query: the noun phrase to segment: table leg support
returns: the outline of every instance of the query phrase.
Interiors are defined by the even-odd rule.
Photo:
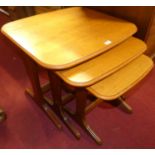
[[[93,139],[93,141],[94,139],[96,143],[100,145],[102,144],[102,140],[100,138],[91,128],[86,120],[85,116],[86,116],[87,99],[87,94],[84,89],[79,89],[81,90],[77,90],[76,95],[76,112],[74,113],[72,112],[68,109],[67,108],[65,109],[72,118],[87,132]]]
[[[124,98],[125,97],[120,97],[112,101],[106,101],[108,102],[114,106],[116,106],[123,111],[130,114],[133,112],[132,107],[128,104],[127,103]]]
[[[29,57],[25,56],[24,61],[24,62],[26,69],[28,75],[32,86],[33,91],[31,92],[29,92],[29,94],[35,101],[40,107],[47,115],[50,118],[57,128],[61,129],[62,127],[61,123],[54,112],[53,112],[51,108],[46,102],[44,99],[42,90],[40,84],[38,72],[38,68],[37,64],[34,64],[36,63],[32,61]]]
[[[55,111],[57,114],[65,124],[69,130],[73,133],[74,136],[78,139],[80,138],[80,134],[78,130],[74,127],[66,114],[63,107],[62,94],[61,95],[62,91],[62,86],[61,81],[58,76],[51,71],[48,71],[48,73],[50,81],[51,87],[51,91],[53,99]]]

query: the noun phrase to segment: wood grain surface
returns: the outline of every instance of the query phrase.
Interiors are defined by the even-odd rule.
[[[104,53],[90,60],[72,68],[56,72],[65,82],[73,86],[79,86],[83,87],[91,85],[109,75],[127,64],[133,60],[137,57],[141,55],[146,50],[146,46],[144,42],[136,38],[132,37],[128,39],[127,40]]]
[[[146,76],[153,66],[153,61],[148,57],[144,55],[142,55],[118,71],[107,77],[101,81],[89,87],[87,87],[87,90],[97,97],[106,100],[111,100],[115,99],[119,97],[135,85]]]
[[[129,22],[95,11],[91,9],[78,7],[69,8],[38,15],[33,16],[23,19],[12,22],[5,25],[1,28],[2,33],[18,46],[28,55],[34,60],[42,66],[51,69],[64,69],[73,66],[91,58],[107,50],[128,38],[134,34],[137,30],[136,26]]]

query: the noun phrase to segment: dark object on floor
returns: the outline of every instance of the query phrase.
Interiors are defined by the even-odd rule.
[[[6,115],[4,111],[1,109],[0,110],[0,122],[2,122],[6,119]]]

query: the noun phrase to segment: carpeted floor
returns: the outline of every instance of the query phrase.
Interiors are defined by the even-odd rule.
[[[103,145],[99,146],[82,130],[79,128],[82,136],[80,140],[76,140],[73,136],[63,124],[63,131],[57,129],[53,124],[36,105],[31,98],[25,95],[24,91],[27,86],[29,86],[29,82],[23,65],[21,60],[16,54],[18,51],[18,49],[14,47],[0,34],[0,105],[6,112],[8,117],[6,121],[0,125],[0,148],[155,148],[155,69],[153,69],[149,75],[136,87],[126,94],[127,98],[127,102],[132,106],[134,110],[133,114],[127,114],[121,111],[117,108],[112,107],[105,103],[99,106],[93,111],[88,115],[88,121],[93,128],[104,141]],[[1,26],[8,21],[7,17],[1,14],[0,15],[0,26]],[[45,76],[42,77],[44,80]]]

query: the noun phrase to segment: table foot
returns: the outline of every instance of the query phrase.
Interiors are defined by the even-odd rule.
[[[70,109],[66,108],[65,107],[65,111],[70,115],[73,120],[74,118],[74,121],[78,123],[80,127],[84,129],[87,133],[88,134],[92,137],[93,141],[94,139],[96,143],[100,145],[103,143],[103,142],[99,136],[95,133],[88,123],[84,118],[79,118],[78,114],[77,116],[75,112],[74,114]]]
[[[94,132],[86,121],[87,120],[83,120],[79,122],[79,123],[83,129],[85,129],[87,133],[91,135],[91,137],[95,140],[97,144],[101,145],[103,143],[99,136]]]
[[[55,125],[58,129],[62,129],[62,127],[61,123],[58,118],[57,116],[53,111],[49,105],[53,105],[53,102],[48,98],[44,96],[44,104],[43,102],[40,106],[41,108],[46,114]],[[26,93],[35,101],[34,95],[32,91],[30,89],[26,89]]]
[[[132,107],[128,104],[126,103],[128,102],[125,102],[124,98],[120,97],[118,99],[111,101],[107,101],[114,106],[116,106],[122,110],[123,111],[130,114],[133,113]]]
[[[79,131],[76,129],[67,116],[64,112],[64,110],[59,110],[59,112],[57,113],[60,118],[65,124],[66,126],[71,132],[75,137],[75,138],[80,139],[81,135]]]
[[[44,111],[57,127],[57,128],[61,129],[63,127],[59,124],[61,123],[58,123],[58,117],[64,122],[66,126],[72,133],[77,139],[80,139],[80,134],[78,130],[73,126],[68,118],[63,112],[62,110],[56,110],[57,108],[52,107],[53,105],[53,101],[47,97],[45,96],[44,95],[44,99],[46,103],[43,104],[42,107]],[[63,104],[65,104],[69,102],[69,101],[73,99],[73,95],[70,94],[68,95],[63,96]],[[32,91],[32,90],[27,88],[26,91],[26,93],[32,97],[34,100],[34,95]],[[54,111],[54,112],[51,110],[52,108]],[[55,114],[56,112],[56,116]]]

